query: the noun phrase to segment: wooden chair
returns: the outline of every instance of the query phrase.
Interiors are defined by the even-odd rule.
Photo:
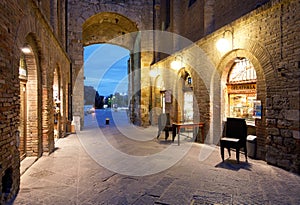
[[[169,131],[170,131],[174,130],[172,129],[172,125],[170,123],[170,117],[169,113],[163,113],[159,115],[158,120],[158,130],[157,139],[158,139],[162,131],[165,131],[165,140],[167,140],[169,136]]]
[[[247,131],[247,127],[245,119],[237,118],[227,118],[227,122],[225,124],[225,132],[224,132],[226,136],[223,136],[220,140],[220,142],[221,156],[224,163],[224,148],[227,148],[229,156],[231,156],[230,151],[231,147],[232,148],[236,149],[236,159],[239,164],[239,153],[241,148],[243,148],[245,153],[246,161],[247,163],[247,149],[246,145]]]

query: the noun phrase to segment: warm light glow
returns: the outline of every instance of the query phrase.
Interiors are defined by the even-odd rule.
[[[24,47],[20,49],[22,50],[21,51],[25,54],[31,53],[31,51],[29,47]]]
[[[25,69],[21,67],[19,67],[19,75],[23,76],[27,76],[27,73]]]
[[[182,63],[179,61],[175,60],[171,62],[171,68],[175,70],[178,70],[182,68]]]
[[[216,44],[217,48],[220,52],[224,52],[229,50],[230,48],[230,44],[228,40],[224,38],[222,38],[218,40]]]

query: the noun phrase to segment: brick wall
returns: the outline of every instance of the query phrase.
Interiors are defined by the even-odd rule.
[[[0,57],[1,61],[0,66],[0,119],[1,119],[0,132],[0,204],[4,204],[12,200],[18,191],[20,182],[20,157],[18,149],[18,131],[20,119],[20,97],[19,64],[22,53],[20,49],[26,44],[30,47],[32,52],[25,55],[27,67],[27,76],[26,87],[28,95],[27,97],[28,115],[27,123],[26,156],[40,156],[44,153],[49,153],[54,150],[53,127],[53,74],[54,70],[58,65],[62,78],[61,85],[64,95],[62,100],[64,103],[64,110],[67,110],[67,89],[69,81],[69,72],[70,62],[62,44],[64,37],[58,38],[54,33],[49,21],[49,1],[44,6],[36,4],[38,2],[33,0],[28,1],[6,0],[0,2],[0,10],[1,14],[0,19]],[[64,111],[61,118],[66,119],[66,114]],[[42,9],[34,9],[37,7]],[[68,122],[64,119],[64,123]],[[62,127],[66,127],[65,123]]]
[[[228,24],[271,0],[253,0],[249,1],[229,0],[224,1],[210,0],[198,0],[190,5],[190,0],[172,0],[171,10],[172,14],[171,27],[167,30],[169,31],[177,33],[193,41],[197,41],[202,37]]]

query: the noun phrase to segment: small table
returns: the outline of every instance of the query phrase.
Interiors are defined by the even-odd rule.
[[[201,139],[202,137],[201,141],[203,144],[204,140],[204,122],[200,122],[196,123],[190,122],[192,123],[174,123],[172,124],[173,132],[172,140],[174,141],[176,134],[178,134],[178,147],[180,144],[180,129],[183,128],[197,128],[201,129]]]

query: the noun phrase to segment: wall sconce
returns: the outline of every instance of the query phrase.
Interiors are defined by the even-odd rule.
[[[187,79],[187,81],[188,85],[192,85],[192,78],[189,76]]]
[[[177,71],[184,67],[184,65],[182,61],[183,61],[182,56],[176,56],[174,61],[172,61],[170,65],[172,69],[176,70]],[[179,60],[176,58],[178,57],[182,58]]]
[[[216,45],[217,49],[221,52],[225,52],[229,50],[230,50],[230,45],[229,41],[225,38],[226,31],[227,32],[231,33],[231,50],[233,50],[234,46],[234,36],[233,29],[231,30],[225,30],[223,33],[223,37],[217,41]]]

